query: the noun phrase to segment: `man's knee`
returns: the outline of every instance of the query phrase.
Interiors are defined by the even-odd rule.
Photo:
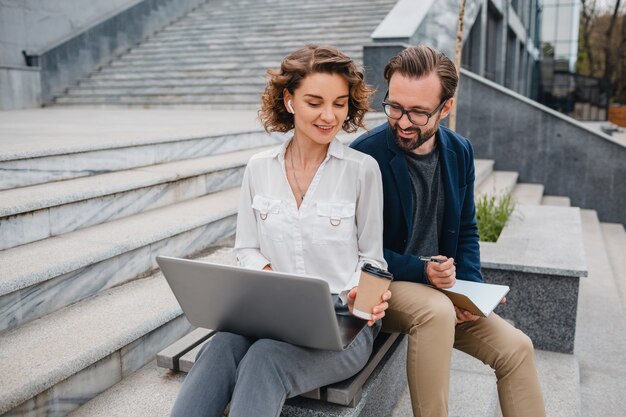
[[[449,326],[454,327],[456,324],[456,316],[453,304],[448,297],[437,291],[433,291],[432,295],[415,306],[412,315],[412,326],[419,326],[427,323],[436,325],[437,326]]]
[[[511,336],[506,350],[496,365],[496,371],[501,374],[507,374],[521,366],[534,356],[534,347],[531,339],[524,333],[517,328],[513,336]]]
[[[388,320],[394,322],[401,321],[404,327],[410,327],[420,326],[429,323],[440,325],[447,325],[452,326],[456,325],[456,315],[454,311],[454,307],[450,299],[437,290],[419,284],[404,282],[396,284],[392,291],[393,295],[389,303]],[[386,327],[385,322],[387,319],[383,319],[383,331]],[[387,323],[395,327],[396,323]]]

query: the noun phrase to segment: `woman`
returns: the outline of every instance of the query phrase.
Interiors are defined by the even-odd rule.
[[[239,263],[246,267],[304,274],[324,278],[340,300],[335,304],[338,310],[348,310],[355,299],[361,266],[366,262],[386,269],[382,247],[382,184],[377,164],[372,158],[346,147],[335,138],[340,129],[350,132],[362,126],[371,92],[353,61],[335,48],[309,45],[290,54],[282,61],[280,71],[268,71],[270,78],[262,98],[260,117],[267,131],[293,132],[293,137],[282,146],[253,156],[244,173],[238,217],[235,249]],[[346,350],[338,352],[304,348],[269,339],[254,340],[226,332],[219,333],[199,352],[195,365],[185,380],[173,409],[172,416],[221,416],[230,400],[230,417],[279,417],[285,399],[352,376],[364,366],[371,353],[372,345],[391,294],[387,291],[373,311],[373,317]]]

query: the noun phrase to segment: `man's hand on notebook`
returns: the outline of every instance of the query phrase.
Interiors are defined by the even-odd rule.
[[[474,321],[478,320],[481,316],[475,315],[466,310],[464,310],[456,306],[454,306],[454,307],[456,314],[456,318],[457,324],[469,321]]]
[[[382,296],[382,302],[374,307],[372,311],[373,315],[372,319],[367,322],[368,326],[373,326],[377,320],[382,319],[385,315],[385,310],[389,307],[387,302],[391,297],[391,291],[387,290]],[[347,295],[348,305],[349,311],[352,312],[358,289],[358,285],[357,287],[352,288]]]

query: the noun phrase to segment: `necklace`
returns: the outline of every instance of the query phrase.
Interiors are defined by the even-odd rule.
[[[301,202],[304,200],[305,196],[305,192],[303,192],[297,178],[296,173],[294,162],[294,154],[293,149],[291,149],[291,157],[292,175],[297,188],[300,195]],[[295,141],[295,137],[290,144],[290,148],[294,148],[296,147]],[[323,162],[324,158],[317,164],[318,169],[322,162]],[[300,159],[300,151],[298,147],[297,152],[298,152],[298,156]]]
[[[302,190],[298,181],[294,164],[294,160],[293,149],[291,149],[291,157],[292,175],[297,188],[300,195],[301,201],[303,201],[305,196],[305,194]],[[292,139],[292,148],[295,147],[295,139]],[[298,153],[299,155],[299,150]]]

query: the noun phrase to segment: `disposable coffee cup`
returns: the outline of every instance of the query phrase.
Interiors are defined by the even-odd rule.
[[[352,313],[354,316],[367,320],[372,320],[372,311],[374,307],[382,302],[382,295],[388,288],[393,279],[393,275],[387,271],[376,267],[370,264],[365,264],[362,268],[356,297]]]

